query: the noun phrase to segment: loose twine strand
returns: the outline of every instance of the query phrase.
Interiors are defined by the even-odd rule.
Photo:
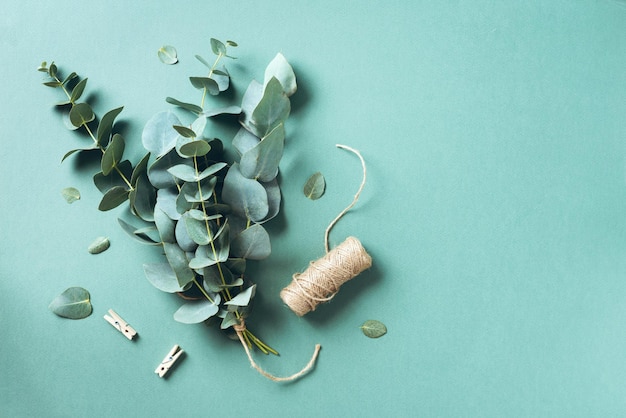
[[[366,182],[367,171],[364,159],[358,151],[348,146],[337,144],[337,147],[347,150],[357,155],[360,160],[363,171],[363,178],[359,188],[352,202],[330,223],[325,232],[325,245],[326,255],[318,260],[312,261],[305,272],[294,274],[292,282],[281,291],[280,295],[282,299],[299,317],[315,309],[319,303],[330,301],[337,293],[341,285],[371,266],[371,259],[357,238],[350,237],[330,251],[329,238],[330,232],[334,225],[357,203]]]
[[[240,323],[234,326],[234,328],[241,343],[247,355],[251,365],[258,372],[265,377],[275,382],[280,382],[293,381],[307,374],[313,367],[318,356],[321,346],[320,344],[316,344],[314,352],[311,358],[305,367],[298,372],[290,376],[284,377],[278,377],[271,374],[262,369],[254,360],[251,354],[249,347],[244,338],[243,334],[246,330],[245,321],[242,319]]]
[[[362,156],[359,151],[352,148],[346,145],[336,144],[336,147],[347,150],[355,154],[360,160],[362,167],[363,173],[362,177],[362,181],[358,190],[354,197],[352,202],[342,211],[338,214],[336,218],[330,223],[326,229],[325,234],[325,250],[327,254],[330,250],[329,249],[329,235],[331,230],[338,221],[357,203],[361,193],[365,185],[367,176],[367,171],[365,162]]]

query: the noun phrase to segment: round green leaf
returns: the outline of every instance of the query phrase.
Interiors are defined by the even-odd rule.
[[[217,293],[214,297],[213,302],[206,300],[190,301],[181,306],[174,314],[174,319],[179,322],[189,324],[199,323],[204,321],[218,313],[220,297]]]
[[[176,49],[173,46],[167,45],[161,47],[158,51],[158,57],[162,63],[170,65],[175,64],[178,62]]]
[[[74,127],[78,127],[82,126],[95,119],[95,115],[90,105],[86,103],[78,103],[71,107],[69,114],[69,119],[71,123]]]
[[[142,141],[144,148],[158,158],[166,154],[175,147],[178,136],[177,132],[172,126],[181,124],[177,116],[172,111],[163,111],[156,114],[146,123],[142,132]]]
[[[266,217],[269,211],[269,204],[266,190],[257,180],[245,178],[239,170],[239,164],[235,163],[230,168],[225,178],[222,193],[222,197],[223,201],[231,206],[232,210],[245,219],[250,219],[254,221],[261,221]]]
[[[186,157],[200,157],[205,155],[209,153],[211,149],[210,145],[206,141],[202,140],[195,140],[186,143],[179,148],[179,153]]]
[[[365,335],[370,338],[379,338],[387,333],[387,329],[385,325],[381,322],[376,320],[366,320],[360,328]]]
[[[73,187],[68,187],[63,189],[61,193],[67,202],[67,203],[72,203],[80,199],[81,196],[79,190]]]
[[[305,196],[310,199],[313,200],[319,199],[323,195],[325,191],[325,180],[323,176],[320,172],[316,172],[307,180],[304,186],[303,191]]]
[[[231,256],[254,260],[260,260],[268,257],[271,253],[271,245],[269,235],[263,226],[259,224],[255,224],[244,230],[234,238],[231,244]]]
[[[279,163],[283,154],[285,133],[283,124],[281,123],[272,130],[266,137],[252,148],[243,154],[240,161],[240,170],[243,176],[249,178],[265,182],[270,181],[277,176]]]
[[[173,293],[180,292],[185,290],[185,286],[180,286],[175,274],[171,267],[168,263],[152,263],[143,265],[145,275],[148,280],[153,286],[162,291],[169,293]]]
[[[266,85],[273,76],[279,81],[282,86],[285,93],[288,97],[295,93],[297,89],[296,79],[295,74],[291,66],[282,54],[279,52],[266,68],[264,77]]]
[[[49,305],[49,309],[57,315],[61,317],[72,319],[82,319],[88,317],[92,312],[92,306],[90,300],[90,294],[86,289],[79,287],[70,287],[54,299]]]

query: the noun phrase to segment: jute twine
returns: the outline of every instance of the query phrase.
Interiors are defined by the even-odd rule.
[[[294,273],[292,282],[280,292],[280,297],[296,315],[302,316],[311,311],[315,310],[318,304],[331,300],[337,293],[342,285],[370,267],[372,263],[371,258],[357,238],[349,237],[342,243],[333,249],[329,250],[329,235],[332,228],[357,202],[365,184],[367,172],[364,159],[358,151],[347,146],[338,144],[337,147],[350,151],[359,157],[363,171],[363,178],[360,186],[352,202],[330,223],[325,232],[325,244],[326,254],[321,258],[311,262],[308,268],[302,273]]]
[[[243,334],[246,330],[245,321],[241,320],[240,324],[233,326],[241,343],[247,355],[252,367],[265,377],[275,382],[282,382],[293,381],[303,376],[313,368],[321,347],[320,343],[316,345],[313,355],[305,367],[298,372],[290,376],[284,377],[278,377],[271,374],[262,369],[254,360],[251,354],[249,347],[244,338]]]

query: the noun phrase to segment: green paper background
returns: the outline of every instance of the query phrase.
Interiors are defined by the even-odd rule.
[[[626,416],[626,4],[623,0],[477,1],[291,1],[239,2],[7,1],[0,16],[3,85],[0,103],[0,168],[2,236],[0,258],[0,417],[101,417],[212,416],[297,417]],[[254,356],[264,369],[282,376],[298,371],[308,360],[316,343],[324,345],[315,370],[296,384],[275,384],[252,370],[240,346],[208,328],[177,323],[171,318],[181,300],[152,288],[143,275],[142,264],[159,259],[158,251],[133,242],[115,221],[125,211],[97,212],[100,195],[90,180],[96,168],[91,160],[73,157],[61,164],[63,153],[85,141],[65,129],[53,105],[59,92],[42,86],[37,67],[43,59],[89,78],[88,91],[98,114],[124,104],[121,120],[129,158],[141,156],[141,127],[155,112],[170,108],[163,99],[200,100],[186,78],[205,71],[192,55],[210,56],[209,37],[237,40],[236,60],[228,65],[235,79],[234,100],[280,50],[293,65],[299,80],[282,166],[283,215],[271,224],[273,255],[253,268],[259,291],[249,327],[280,351],[281,357]],[[351,201],[361,179],[358,158],[333,146],[341,142],[360,150],[368,164],[368,182],[359,203],[331,232],[333,246],[351,234],[359,238],[373,257],[374,267],[344,286],[334,301],[299,319],[277,297],[292,275],[323,254],[323,232],[329,221]],[[58,318],[47,309],[50,300],[70,286],[83,286],[91,292],[94,314],[77,322]],[[152,371],[175,343],[188,353],[167,380],[159,379]],[[112,307],[139,331],[139,340],[130,343],[101,318]],[[329,188],[322,200],[309,201],[300,189],[315,170],[324,173]],[[368,318],[386,323],[389,333],[376,341],[363,336],[359,327]],[[177,47],[180,63],[170,67],[157,60],[157,49],[166,43]],[[87,254],[87,246],[98,236],[109,236],[112,248],[98,256]],[[59,193],[67,186],[78,187],[83,199],[69,206]],[[219,122],[211,128],[226,142],[235,132]]]

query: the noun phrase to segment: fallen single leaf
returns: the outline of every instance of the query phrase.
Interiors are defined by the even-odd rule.
[[[52,312],[61,317],[72,319],[82,319],[88,317],[92,312],[92,306],[90,300],[90,294],[86,289],[79,287],[70,287],[58,296],[50,303],[49,308]]]
[[[379,338],[387,333],[387,329],[385,325],[381,322],[376,320],[366,320],[360,328],[365,335],[370,338]]]
[[[110,241],[105,237],[98,237],[89,245],[88,249],[89,253],[94,254],[98,254],[103,252],[107,250],[110,246]]]
[[[81,197],[79,190],[73,187],[66,187],[68,188],[64,188],[61,192],[62,195],[68,203],[72,203],[80,199]]]
[[[316,200],[320,198],[324,194],[325,190],[325,179],[321,173],[322,172],[316,172],[307,180],[305,184],[303,189],[304,195],[308,198],[312,200]]]

